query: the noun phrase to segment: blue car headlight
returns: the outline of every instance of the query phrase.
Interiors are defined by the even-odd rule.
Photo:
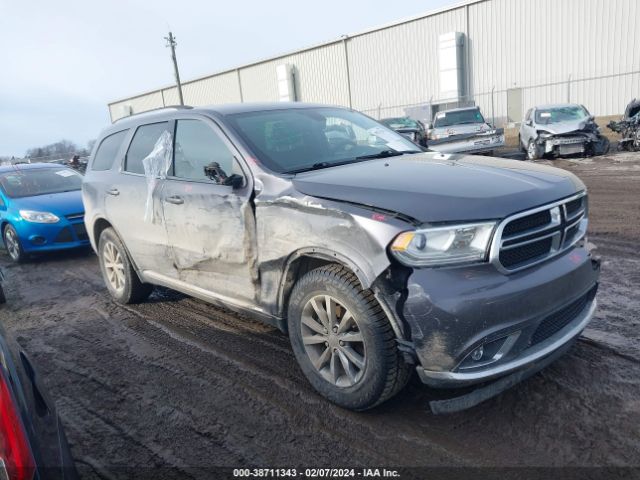
[[[36,223],[40,223],[51,224],[56,223],[60,221],[59,217],[49,212],[45,212],[26,210],[20,210],[19,213],[21,218],[29,222]]]

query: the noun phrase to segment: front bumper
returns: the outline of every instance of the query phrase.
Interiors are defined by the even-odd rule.
[[[598,155],[605,154],[609,148],[609,142],[606,138],[599,134],[591,132],[583,132],[570,135],[563,135],[540,137],[537,142],[542,146],[544,154],[552,154],[558,156],[564,156],[580,154],[593,154]]]
[[[24,252],[33,253],[51,251],[84,247],[90,245],[83,220],[81,217],[71,220],[63,218],[58,222],[54,224],[40,224],[23,221],[14,223],[17,232]]]
[[[415,269],[409,278],[407,298],[397,306],[401,316],[411,333],[410,347],[418,363],[417,370],[422,381],[430,386],[440,388],[460,387],[489,381],[527,367],[548,356],[579,335],[593,315],[600,268],[599,261],[593,259],[586,249],[580,246],[539,265],[514,274],[502,274],[490,265],[442,269]],[[484,353],[476,359],[471,358],[474,352],[478,353],[481,346]]]
[[[551,137],[545,140],[544,141],[544,153],[547,154],[553,153],[559,155],[563,155],[582,154],[586,152],[591,141],[585,137],[579,136],[574,137]]]
[[[450,137],[437,140],[429,140],[427,143],[428,148],[439,153],[479,153],[488,152],[504,146],[505,142],[505,137],[503,131],[501,130],[495,133],[491,134],[484,133],[455,135]]]

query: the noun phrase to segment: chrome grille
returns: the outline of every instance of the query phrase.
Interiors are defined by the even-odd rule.
[[[587,197],[585,192],[566,199],[511,216],[500,223],[496,232],[491,251],[492,262],[502,271],[509,273],[530,267],[556,255],[569,248],[585,236],[587,225]]]

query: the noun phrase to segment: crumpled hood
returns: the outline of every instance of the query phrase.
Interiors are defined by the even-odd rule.
[[[584,189],[584,184],[574,175],[561,169],[519,161],[486,157],[425,153],[370,161],[335,167],[297,175],[292,181],[298,191],[307,195],[358,204],[402,214],[423,223],[500,219],[515,213],[566,197]]]
[[[584,130],[589,122],[588,120],[583,120],[579,121],[561,122],[546,125],[542,124],[538,124],[537,127],[538,130],[546,131],[552,134],[556,135],[560,135],[573,132],[578,131]]]
[[[65,192],[60,193],[21,198],[17,198],[13,200],[13,205],[16,209],[40,211],[45,212],[49,212],[59,216],[82,213],[84,212],[81,190]]]

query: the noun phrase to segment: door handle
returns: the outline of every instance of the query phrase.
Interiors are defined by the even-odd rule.
[[[183,198],[179,196],[169,196],[171,197],[166,197],[165,200],[168,203],[179,205],[183,204],[184,202]]]
[[[119,191],[118,189],[114,188],[107,190],[107,192],[106,193],[113,196],[118,196],[120,192]]]

